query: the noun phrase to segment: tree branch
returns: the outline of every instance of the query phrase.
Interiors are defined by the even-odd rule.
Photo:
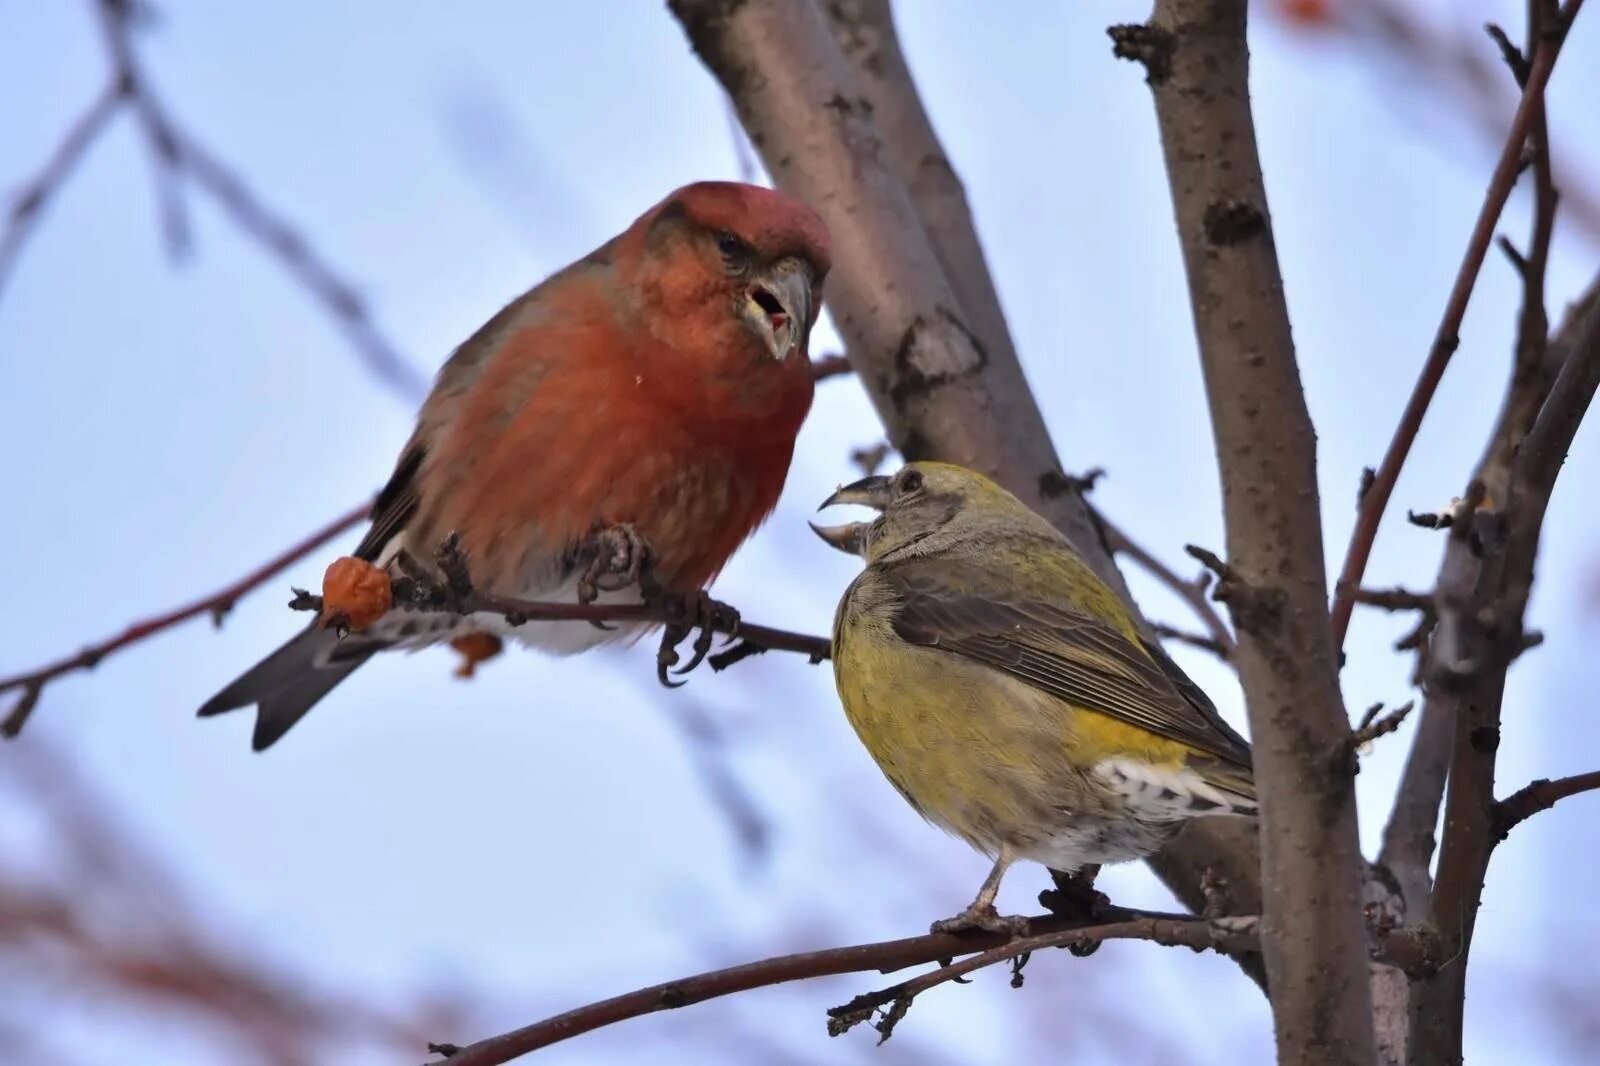
[[[1472,525],[1482,559],[1471,592],[1457,618],[1456,655],[1437,666],[1435,683],[1460,692],[1445,809],[1445,829],[1431,905],[1446,956],[1457,961],[1420,986],[1413,1002],[1413,1066],[1442,1066],[1460,1061],[1467,960],[1489,859],[1502,833],[1493,779],[1507,669],[1523,648],[1523,625],[1545,511],[1567,451],[1600,383],[1600,304],[1590,305],[1575,328],[1572,345],[1530,431],[1516,452],[1503,510],[1478,512]]]
[[[868,1018],[879,1006],[908,1002],[917,994],[980,969],[1048,948],[1092,944],[1112,939],[1134,939],[1243,956],[1256,952],[1258,921],[1255,916],[1195,918],[1189,915],[1112,907],[1092,922],[1052,914],[1030,917],[1020,937],[985,932],[941,933],[779,956],[666,982],[593,1003],[466,1046],[445,1043],[429,1045],[452,1066],[494,1066],[594,1030],[645,1015],[773,985],[856,972],[890,972],[938,961],[939,968],[829,1010],[829,1030],[835,1035]],[[1426,973],[1438,968],[1436,940],[1426,928],[1401,927],[1370,940],[1371,959],[1412,973]],[[889,1029],[905,1012],[891,1008]]]
[[[847,356],[840,354],[831,354],[817,357],[811,364],[812,376],[814,381],[821,381],[833,377],[852,373],[853,369]]]
[[[1206,594],[1211,585],[1210,573],[1203,572],[1197,580],[1186,580],[1155,556],[1131,539],[1118,527],[1109,521],[1097,508],[1091,511],[1100,525],[1109,549],[1114,554],[1124,554],[1163,585],[1180,597],[1192,610],[1207,630],[1207,637],[1197,639],[1160,625],[1154,627],[1158,633],[1210,650],[1226,661],[1230,661],[1235,649],[1235,638]]]
[[[1376,1056],[1362,914],[1363,861],[1358,843],[1349,741],[1326,610],[1323,549],[1316,491],[1315,436],[1304,401],[1271,229],[1249,102],[1245,3],[1241,0],[1157,0],[1150,23],[1111,29],[1117,55],[1143,62],[1153,94],[1188,281],[1221,472],[1229,553],[1227,602],[1237,630],[1237,664],[1248,707],[1261,805],[1263,944],[1281,1063],[1369,1065]]]
[[[1440,807],[1443,800],[1462,694],[1458,686],[1428,685],[1419,724],[1384,835],[1378,861],[1392,872],[1404,891],[1408,913],[1415,920],[1423,920],[1431,908],[1431,866]],[[1505,400],[1473,476],[1488,498],[1506,499],[1513,459],[1531,427],[1590,310],[1600,304],[1600,275],[1572,308],[1560,330],[1540,348],[1536,364],[1526,367],[1523,354],[1529,347],[1520,337]],[[1428,663],[1437,659],[1441,668],[1466,656],[1459,646],[1460,616],[1470,598],[1481,565],[1478,551],[1470,536],[1470,522],[1452,524],[1432,599],[1437,609],[1442,603],[1445,623],[1423,652],[1420,670],[1424,682],[1432,669]],[[1545,300],[1525,283],[1524,302]],[[1525,306],[1522,321],[1529,321]]]
[[[133,622],[117,635],[89,646],[77,653],[28,672],[0,678],[0,694],[17,689],[23,694],[0,725],[0,736],[15,737],[25,724],[45,685],[61,676],[76,671],[92,669],[108,656],[191,619],[208,614],[218,625],[238,599],[257,588],[310,553],[361,522],[370,512],[370,503],[365,503],[319,529],[222,589],[187,604],[149,618]]]
[[[685,605],[675,597],[630,604],[536,601],[491,595],[467,587],[446,596],[438,588],[412,579],[395,580],[395,604],[391,611],[447,611],[462,615],[491,614],[502,616],[512,626],[531,621],[567,621],[597,623],[652,623],[664,625],[685,624]],[[742,643],[763,651],[787,651],[806,655],[814,665],[832,657],[830,639],[715,616],[693,621],[693,627],[741,639]],[[322,612],[322,598],[300,590],[290,604],[293,610]]]
[[[67,157],[51,188],[63,180],[78,156],[118,106],[126,105],[135,114],[156,171],[160,217],[169,247],[180,252],[188,240],[179,179],[187,176],[216,202],[240,229],[258,241],[338,324],[368,370],[378,380],[407,399],[417,400],[425,391],[426,380],[376,328],[354,286],[341,278],[287,221],[270,211],[237,175],[175,121],[140,69],[132,42],[134,5],[125,0],[91,0],[103,31],[111,67],[110,89],[69,134],[56,158]],[[14,206],[11,226],[0,243],[0,282],[4,279],[22,239],[37,215],[37,208],[19,215]]]
[[[1552,807],[1561,800],[1586,791],[1600,790],[1600,770],[1553,780],[1545,779],[1536,780],[1497,803],[1495,820],[1498,836],[1502,840],[1515,827],[1534,815]]]
[[[686,977],[603,1000],[464,1047],[434,1045],[452,1066],[493,1066],[610,1024],[664,1010],[677,1008],[757,988],[806,979],[867,971],[886,972],[999,948],[1002,959],[1023,950],[1022,943],[998,933],[967,932],[960,934],[941,933],[786,955]],[[1064,942],[1126,936],[1154,939],[1140,934],[1175,927],[1196,940],[1202,935],[1190,929],[1208,929],[1211,923],[1186,916],[1113,908],[1113,922],[1096,925],[1049,915],[1030,918],[1024,938],[1062,936]],[[1237,941],[1229,937],[1225,943],[1236,947]]]
[[[1427,115],[1465,118],[1488,148],[1497,150],[1526,78],[1530,45],[1516,63],[1510,63],[1517,92],[1508,98],[1496,60],[1508,57],[1486,55],[1473,20],[1454,18],[1457,7],[1438,8],[1399,0],[1365,0],[1349,4],[1324,3],[1317,6],[1327,15],[1302,29],[1325,39],[1342,33],[1352,44],[1372,50],[1380,61],[1362,64],[1391,96],[1415,94]],[[1565,198],[1565,216],[1579,227],[1590,242],[1600,239],[1600,198],[1579,179],[1593,177],[1591,173],[1569,170],[1557,173],[1563,188],[1571,191]],[[1403,86],[1390,79],[1398,69],[1407,73]],[[1273,5],[1279,13],[1296,6],[1291,2]],[[1432,100],[1421,95],[1431,90]],[[1452,156],[1466,155],[1457,149]]]
[[[1583,0],[1568,0],[1558,17],[1561,25],[1540,36],[1529,67],[1526,85],[1487,191],[1428,356],[1388,448],[1362,501],[1338,582],[1332,609],[1335,643],[1342,646],[1354,602],[1340,590],[1359,588],[1387,503],[1434,394],[1459,343],[1459,332],[1479,272],[1493,238],[1495,226],[1517,179],[1523,147],[1533,129],[1542,128],[1544,93],[1567,31]]]
[[[882,1007],[890,1008],[875,1026],[880,1035],[879,1044],[888,1039],[916,996],[942,984],[962,980],[968,973],[1000,963],[1013,962],[1013,987],[1020,987],[1022,968],[1031,953],[1047,949],[1082,947],[1116,939],[1140,939],[1167,946],[1183,946],[1195,951],[1213,950],[1226,955],[1256,951],[1255,918],[1210,920],[1175,916],[1147,916],[1088,927],[1025,935],[955,963],[943,963],[938,969],[878,991],[858,995],[849,1002],[829,1010],[829,1035],[839,1035],[869,1018]]]
[[[0,235],[0,293],[4,289],[22,248],[37,226],[49,202],[65,184],[92,144],[106,127],[123,101],[123,87],[114,80],[69,127],[53,152],[36,174],[17,188],[8,202],[5,230]]]

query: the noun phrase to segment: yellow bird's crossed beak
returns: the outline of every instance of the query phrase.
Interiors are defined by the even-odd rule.
[[[888,506],[891,494],[891,478],[880,475],[872,475],[840,488],[819,506],[819,510],[838,505],[862,505],[881,512]],[[866,537],[872,522],[855,522],[833,526],[820,526],[815,523],[810,523],[812,529],[823,541],[838,550],[851,554],[865,555]]]

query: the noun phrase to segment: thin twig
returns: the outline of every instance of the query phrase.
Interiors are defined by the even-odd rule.
[[[1151,623],[1151,627],[1158,636],[1209,652],[1225,663],[1229,662],[1229,650],[1212,637],[1190,632],[1158,621]]]
[[[23,246],[36,227],[48,203],[62,188],[84,156],[87,150],[105,128],[123,101],[122,87],[114,79],[68,128],[56,148],[37,173],[14,191],[6,210],[5,232],[0,233],[0,291],[2,293]]]
[[[1368,708],[1359,724],[1351,733],[1350,744],[1352,750],[1356,750],[1378,738],[1393,732],[1399,727],[1414,708],[1414,702],[1408,701],[1387,714],[1383,714],[1383,703],[1377,703]]]
[[[1507,670],[1521,650],[1525,613],[1533,584],[1541,533],[1555,484],[1575,435],[1600,386],[1600,307],[1597,303],[1584,312],[1536,418],[1515,452],[1502,508],[1474,515],[1472,534],[1481,550],[1474,580],[1454,616],[1456,656],[1437,670],[1440,687],[1457,687],[1462,697],[1456,705],[1453,749],[1443,821],[1444,830],[1431,902],[1445,957],[1457,961],[1418,987],[1412,1016],[1418,1020],[1414,1038],[1435,1051],[1429,1063],[1459,1061],[1463,1038],[1466,973],[1488,865],[1501,833],[1494,784]]]
[[[247,574],[212,594],[158,615],[132,623],[117,635],[87,647],[78,653],[24,673],[0,678],[0,694],[14,689],[23,691],[22,701],[13,707],[0,727],[0,735],[13,738],[21,729],[45,685],[64,674],[93,668],[107,656],[196,617],[208,614],[218,625],[238,599],[261,585],[310,553],[359,523],[370,514],[370,503],[365,503],[322,527]]]
[[[821,381],[833,377],[852,373],[853,369],[847,355],[841,354],[831,354],[820,356],[813,360],[811,368],[814,381]]]
[[[1365,64],[1392,100],[1398,88],[1409,94],[1432,90],[1434,98],[1423,103],[1427,115],[1468,119],[1487,147],[1499,148],[1507,117],[1514,108],[1536,40],[1528,45],[1520,62],[1512,62],[1508,55],[1490,55],[1482,48],[1472,19],[1452,19],[1460,5],[1433,5],[1410,3],[1405,0],[1362,0],[1358,3],[1325,3],[1320,6],[1335,17],[1319,20],[1316,31],[1346,32],[1355,42],[1385,55],[1391,61]],[[1572,187],[1568,215],[1592,240],[1600,236],[1600,199],[1578,179],[1593,176],[1579,168],[1562,173],[1563,183]],[[1517,89],[1508,95],[1499,60],[1506,59]],[[1407,71],[1403,87],[1397,85],[1392,76],[1395,70]],[[1434,10],[1444,17],[1432,23],[1419,16]],[[1553,14],[1556,6],[1551,0],[1535,0]],[[1293,4],[1278,4],[1280,10]]]
[[[837,1036],[870,1017],[877,1009],[888,1006],[888,1012],[876,1025],[881,1042],[888,1039],[916,996],[942,984],[959,980],[977,970],[1052,947],[1079,947],[1115,939],[1141,939],[1169,946],[1186,946],[1196,951],[1213,950],[1226,954],[1252,951],[1256,949],[1255,919],[1224,919],[1217,921],[1184,917],[1143,917],[1086,928],[1062,930],[1017,939],[876,992],[859,995],[846,1004],[829,1009],[829,1034]]]
[[[1371,606],[1392,612],[1414,610],[1426,613],[1434,610],[1434,601],[1431,595],[1414,592],[1400,587],[1390,589],[1358,589],[1352,595],[1352,599],[1355,603]]]
[[[1186,580],[1128,536],[1097,509],[1091,511],[1101,528],[1111,553],[1125,555],[1159,582],[1177,595],[1195,614],[1209,635],[1198,646],[1207,648],[1226,661],[1231,659],[1235,649],[1235,638],[1206,594],[1211,582],[1206,574],[1195,580]],[[1175,631],[1161,634],[1191,643],[1198,643]],[[1156,625],[1156,631],[1161,632],[1163,627]]]
[[[1426,694],[1412,744],[1384,833],[1378,860],[1401,883],[1411,918],[1424,921],[1431,905],[1431,871],[1440,806],[1444,798],[1457,720],[1461,710],[1461,694],[1447,686],[1431,685]],[[1548,339],[1532,374],[1520,365],[1513,370],[1507,395],[1467,495],[1474,497],[1491,482],[1497,495],[1505,496],[1512,461],[1571,348],[1580,341],[1589,310],[1600,303],[1600,280],[1598,276],[1575,304],[1560,329]],[[1431,598],[1450,605],[1443,620],[1422,618],[1423,625],[1399,643],[1414,642],[1419,654],[1416,681],[1425,681],[1430,658],[1452,662],[1462,657],[1457,638],[1461,610],[1476,582],[1481,563],[1467,534],[1471,522],[1455,525],[1455,514],[1470,515],[1466,499],[1448,509],[1450,534]],[[1544,299],[1526,288],[1524,299]]]
[[[133,110],[156,172],[158,208],[165,240],[172,251],[181,252],[189,240],[180,179],[186,177],[212,198],[243,231],[256,239],[317,302],[336,320],[369,371],[384,384],[411,401],[425,393],[426,380],[379,331],[371,321],[353,285],[343,280],[288,222],[268,209],[240,178],[175,121],[140,69],[132,42],[134,5],[125,0],[91,0],[103,31],[111,69],[108,88],[86,114],[70,128],[60,147],[37,179],[24,188],[13,205],[5,234],[0,237],[0,287],[12,266],[18,249],[36,222],[41,205],[59,188],[87,147],[121,105]]]
[[[1540,39],[1530,65],[1526,86],[1514,116],[1428,356],[1390,444],[1363,499],[1338,582],[1331,611],[1335,645],[1342,647],[1353,605],[1349,590],[1358,589],[1390,496],[1434,394],[1459,343],[1459,332],[1478,275],[1494,235],[1494,228],[1516,181],[1523,147],[1542,115],[1544,92],[1568,29],[1583,0],[1567,0],[1559,16],[1562,32],[1552,33]]]

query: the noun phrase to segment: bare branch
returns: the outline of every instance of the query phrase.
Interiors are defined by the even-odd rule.
[[[1515,183],[1524,146],[1533,130],[1542,125],[1544,90],[1553,71],[1566,31],[1583,0],[1568,0],[1561,13],[1560,31],[1541,35],[1529,68],[1525,89],[1494,172],[1423,369],[1369,490],[1364,494],[1336,590],[1359,588],[1389,498],[1428,408],[1459,341],[1459,333],[1475,283],[1493,237],[1495,226]],[[1353,604],[1349,596],[1336,591],[1332,611],[1335,643],[1342,646]]]
[[[847,356],[840,354],[831,354],[817,357],[813,362],[811,367],[813,380],[819,381],[834,377],[851,373],[853,369]]]
[[[1345,715],[1327,618],[1320,516],[1316,492],[1315,437],[1302,393],[1249,104],[1246,10],[1243,0],[1158,0],[1149,23],[1111,29],[1116,54],[1142,62],[1152,89],[1189,286],[1223,484],[1229,557],[1217,595],[1228,605],[1238,634],[1236,661],[1250,716],[1263,852],[1263,948],[1270,985],[1280,1062],[1367,1065],[1375,1056],[1361,901],[1365,864],[1359,848]]]
[[[1192,610],[1207,630],[1208,636],[1199,641],[1188,639],[1176,631],[1165,631],[1163,626],[1154,626],[1157,632],[1210,650],[1226,661],[1231,661],[1235,647],[1235,638],[1206,595],[1211,583],[1209,576],[1205,574],[1194,580],[1186,580],[1132,539],[1095,508],[1093,512],[1103,531],[1110,550],[1115,554],[1124,554],[1162,584],[1180,597]]]
[[[141,72],[132,44],[134,6],[125,0],[92,0],[106,43],[111,70],[108,86],[85,114],[70,127],[60,146],[37,177],[24,185],[11,205],[9,222],[0,238],[0,288],[8,277],[21,246],[36,225],[43,208],[120,106],[127,106],[136,117],[154,168],[162,230],[170,250],[181,254],[189,239],[180,179],[186,177],[215,200],[242,230],[256,239],[337,322],[369,371],[379,380],[408,399],[418,399],[425,390],[425,378],[377,331],[353,285],[342,279],[284,219],[270,211],[237,175],[224,166],[209,150],[177,123]]]
[[[942,933],[786,955],[709,972],[645,988],[579,1008],[468,1046],[440,1045],[451,1066],[492,1066],[610,1024],[667,1009],[674,1009],[747,990],[811,978],[866,971],[884,972],[1001,948],[1004,959],[1020,950],[1021,941],[1011,941],[1002,933],[965,932],[961,934]],[[1030,918],[1025,936],[1063,935],[1069,940],[1094,937],[1094,930],[1108,928],[1048,915]],[[1116,909],[1111,926],[1121,932],[1130,923],[1147,923],[1152,932],[1158,923],[1181,928],[1208,926],[1208,922],[1183,915]]]
[[[0,734],[14,738],[24,725],[44,686],[59,677],[72,672],[92,669],[108,656],[191,619],[207,614],[219,625],[238,599],[257,588],[315,550],[356,525],[369,515],[370,505],[365,503],[332,521],[232,583],[209,595],[161,614],[132,623],[117,635],[89,646],[78,653],[27,672],[0,678],[0,693],[19,689],[23,694],[21,701],[11,709],[0,728]]]
[[[1195,918],[1189,915],[1110,907],[1103,917],[1091,923],[1051,914],[1031,917],[1019,939],[986,932],[941,933],[785,955],[674,980],[590,1004],[467,1046],[439,1042],[429,1047],[453,1066],[496,1066],[533,1051],[626,1020],[763,987],[814,978],[869,971],[887,972],[938,961],[940,968],[830,1011],[829,1031],[839,1032],[865,1019],[879,1006],[900,1002],[939,984],[959,980],[967,973],[1045,948],[1092,944],[1111,939],[1134,939],[1245,956],[1256,950],[1258,921],[1255,916]],[[1437,966],[1436,938],[1425,928],[1404,927],[1386,932],[1370,944],[1371,959],[1413,973],[1428,973]]]
[[[1392,74],[1405,70],[1405,91],[1431,90],[1436,97],[1426,105],[1430,115],[1465,115],[1488,147],[1499,148],[1525,79],[1528,65],[1527,53],[1515,62],[1503,49],[1497,57],[1485,53],[1472,19],[1453,18],[1457,7],[1435,8],[1402,0],[1363,0],[1359,3],[1319,5],[1332,16],[1317,21],[1313,32],[1344,32],[1350,40],[1384,54],[1387,61],[1367,65],[1383,82],[1383,90],[1392,94],[1397,87]],[[1593,175],[1576,168],[1559,174],[1562,186],[1572,188],[1566,203],[1568,217],[1592,240],[1600,236],[1600,200],[1581,181]],[[1505,59],[1513,78],[1506,79],[1496,59]],[[1556,5],[1550,0],[1535,0],[1554,12]],[[1421,16],[1425,11],[1440,16],[1433,22]],[[1514,86],[1517,93],[1507,96],[1507,85]],[[1279,4],[1278,11],[1294,5]]]
[[[1552,807],[1561,800],[1586,791],[1600,790],[1600,770],[1553,780],[1538,779],[1500,801],[1496,806],[1498,839],[1502,840],[1515,827],[1534,815]]]
[[[1255,951],[1255,918],[1176,918],[1163,916],[1138,918],[1091,927],[1056,931],[1018,938],[957,962],[941,965],[938,969],[875,992],[858,995],[848,1003],[830,1009],[829,1035],[839,1035],[869,1018],[880,1008],[890,1008],[883,1019],[875,1024],[881,1042],[888,1039],[916,996],[942,984],[958,981],[978,969],[1027,957],[1031,953],[1049,948],[1080,948],[1115,939],[1140,939],[1168,946],[1183,946],[1196,951],[1213,950],[1226,955]],[[1020,965],[1014,963],[1013,986],[1020,983]]]
[[[1160,637],[1190,646],[1211,653],[1224,662],[1229,662],[1230,649],[1224,646],[1215,638],[1187,631],[1158,621],[1152,623],[1152,628]]]
[[[1482,557],[1473,587],[1455,616],[1455,656],[1436,668],[1436,684],[1459,691],[1442,843],[1431,905],[1447,957],[1459,960],[1417,988],[1414,1066],[1459,1062],[1461,1055],[1466,966],[1488,862],[1501,833],[1501,811],[1494,798],[1494,774],[1506,673],[1525,645],[1523,625],[1545,513],[1567,450],[1600,385],[1600,304],[1591,305],[1576,325],[1559,374],[1513,461],[1504,510],[1477,513],[1472,533]]]
[[[1361,721],[1351,734],[1350,741],[1352,749],[1358,749],[1378,738],[1393,732],[1399,727],[1414,708],[1414,702],[1408,702],[1383,715],[1383,703],[1373,704],[1365,713]]]
[[[1434,610],[1433,597],[1397,587],[1389,590],[1367,589],[1358,589],[1350,596],[1354,603],[1375,607],[1391,612],[1413,610],[1426,613]]]
[[[256,239],[274,257],[298,285],[335,320],[372,375],[406,400],[418,401],[427,391],[426,380],[375,327],[365,303],[355,288],[338,274],[287,221],[267,208],[238,175],[219,161],[209,150],[180,130],[171,130],[179,162],[198,188],[208,192],[239,228]]]
[[[228,1060],[285,1064],[325,1061],[335,1046],[358,1058],[366,1053],[387,1062],[420,1045],[428,1031],[455,1024],[460,1015],[443,997],[430,996],[407,1004],[383,1005],[376,997],[327,987],[312,973],[287,973],[244,945],[220,935],[216,901],[201,902],[120,817],[124,808],[94,788],[87,774],[43,737],[7,754],[4,793],[7,818],[35,825],[51,845],[45,850],[12,840],[0,864],[0,965],[6,973],[29,974],[28,997],[0,996],[0,1028],[8,1061],[68,1063],[47,1040],[53,1032],[153,1024],[233,1053],[216,1052]],[[12,1026],[41,1039],[38,1048],[13,1043]],[[26,1004],[44,996],[57,1006],[46,1019]]]

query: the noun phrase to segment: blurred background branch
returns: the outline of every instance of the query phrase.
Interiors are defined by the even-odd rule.
[[[136,56],[134,36],[145,10],[139,0],[86,0],[101,24],[110,62],[108,85],[84,116],[69,127],[59,146],[36,177],[14,193],[5,230],[0,235],[0,289],[4,286],[25,241],[39,222],[44,208],[71,176],[74,168],[120,109],[135,115],[154,165],[160,220],[169,250],[177,257],[187,252],[190,238],[183,199],[186,179],[213,199],[240,229],[248,233],[341,328],[354,351],[375,380],[411,403],[419,402],[426,390],[426,380],[377,329],[356,287],[331,267],[290,223],[267,207],[247,184],[174,119],[145,76]]]
[[[424,994],[405,1004],[381,1005],[363,993],[334,993],[320,981],[268,964],[247,935],[211,929],[199,921],[177,878],[112,815],[112,808],[67,758],[38,741],[7,755],[4,785],[8,805],[30,811],[33,835],[49,845],[28,855],[9,849],[0,867],[0,971],[29,975],[0,999],[0,1031],[44,1038],[35,1016],[43,1004],[67,1005],[105,1029],[134,1020],[147,1025],[162,1019],[184,1035],[173,1043],[188,1043],[200,1033],[222,1061],[301,1066],[380,1051],[390,1061],[405,1061],[433,1030],[459,1024],[462,1014],[442,998]],[[28,1048],[12,1039],[6,1048],[12,1062],[73,1062],[72,1051]]]

